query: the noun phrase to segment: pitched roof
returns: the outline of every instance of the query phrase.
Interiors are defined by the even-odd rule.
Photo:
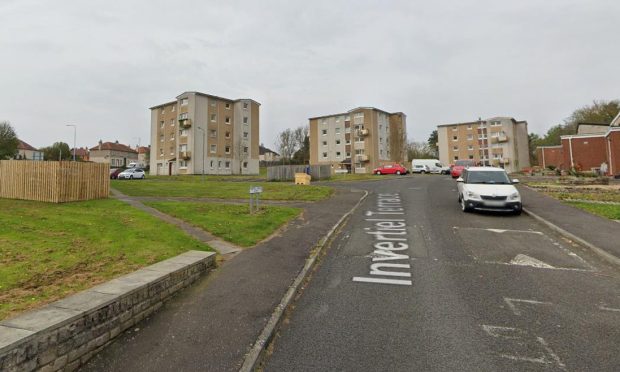
[[[17,149],[20,150],[34,151],[38,151],[37,149],[27,143],[23,141],[18,139],[18,144]]]
[[[149,153],[150,150],[149,147],[143,146],[139,147],[138,147],[137,151],[140,155],[141,154]]]
[[[280,155],[276,152],[270,149],[263,146],[259,146],[259,155],[263,155],[267,153],[272,153],[279,156]]]
[[[87,148],[77,148],[75,152],[76,156],[79,156],[83,157],[88,155],[89,153]],[[73,149],[71,149],[71,153],[73,153]]]
[[[105,142],[101,144],[101,150],[121,151],[125,152],[134,153],[138,153],[133,149],[132,149],[128,146],[123,144],[112,142]],[[90,151],[95,151],[99,150],[99,145],[90,148]]]

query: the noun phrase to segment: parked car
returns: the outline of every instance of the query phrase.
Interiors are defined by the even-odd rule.
[[[124,170],[121,168],[110,168],[110,179],[116,179],[118,178],[118,174],[122,172]]]
[[[462,175],[457,180],[458,198],[461,208],[464,212],[468,212],[472,210],[486,210],[510,212],[519,215],[522,210],[522,201],[519,193],[515,186],[519,181],[515,179],[510,180],[505,170],[500,168],[490,167],[470,167],[463,170]]]
[[[413,165],[411,171],[413,173],[418,173],[422,174],[429,173],[431,172],[429,167],[427,165],[419,164],[415,164],[417,165]]]
[[[145,173],[143,169],[137,168],[130,168],[118,174],[118,179],[144,179],[145,177]]]
[[[389,165],[384,165],[374,169],[373,173],[378,175],[387,174],[395,174],[399,175],[408,173],[408,170],[406,168],[399,164],[387,164]]]
[[[440,174],[449,174],[450,168],[441,164],[438,159],[412,159],[412,173],[424,173],[426,172]],[[422,166],[425,166],[429,169],[427,170]]]
[[[450,173],[452,177],[452,178],[456,178],[460,177],[463,170],[464,169],[475,165],[475,162],[472,160],[457,160],[454,165],[450,168]]]

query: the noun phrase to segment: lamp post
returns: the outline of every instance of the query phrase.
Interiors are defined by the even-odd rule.
[[[206,134],[203,128],[196,126],[196,129],[200,130],[202,133],[202,181],[204,184],[205,178],[204,166],[205,158],[205,136]]]
[[[74,141],[73,156],[73,160],[75,163],[76,159],[76,125],[71,124],[67,124],[66,126],[75,128],[74,129]]]

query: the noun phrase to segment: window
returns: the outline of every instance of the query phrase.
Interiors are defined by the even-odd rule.
[[[336,157],[339,158],[341,157],[341,152],[336,152]]]
[[[336,140],[336,145],[340,145],[341,144],[341,140],[339,139]]]
[[[225,146],[225,152],[226,154],[230,154],[230,146],[226,145],[228,146]]]
[[[211,145],[210,146],[210,153],[215,153],[217,149],[217,145],[213,144]]]
[[[473,155],[468,155],[470,156],[467,158],[472,159],[475,157]]]
[[[215,122],[216,120],[216,114],[211,114],[210,117],[211,122]]]
[[[467,136],[467,140],[473,140],[473,134],[468,134]]]
[[[170,124],[173,128],[175,125],[175,119],[170,119]]]
[[[214,167],[214,162],[212,159],[210,162],[210,168],[213,169]]]
[[[248,103],[243,103],[243,108],[246,109],[248,108]]]
[[[322,152],[323,158],[327,158],[328,155],[327,152],[323,152],[323,154]]]
[[[345,117],[345,121],[350,121],[350,116],[348,115],[346,116]]]
[[[336,118],[335,122],[338,123],[340,122],[340,117],[336,117]]]
[[[230,103],[226,103],[225,106],[226,109],[230,109]]]
[[[325,146],[327,146],[327,141],[322,141],[322,145]]]
[[[247,168],[248,166],[248,162],[243,162],[243,168]]]
[[[218,168],[221,168],[221,161],[218,161]]]
[[[468,148],[468,150],[471,150],[469,151],[473,150],[473,146],[471,145],[469,145]]]
[[[171,112],[175,112],[175,106],[172,106],[171,108]]]
[[[323,124],[321,125],[327,125],[327,123],[326,119],[322,119],[321,123]]]
[[[162,135],[164,134],[160,135],[160,142],[164,142],[164,135]]]
[[[216,137],[217,135],[217,130],[211,129],[210,132],[210,137]]]
[[[163,129],[164,127],[164,121],[160,121],[160,128]]]
[[[351,157],[351,153],[350,152],[346,152],[346,157],[349,158]]]
[[[179,163],[179,167],[182,168],[187,168],[187,161],[183,160],[182,159]]]
[[[327,135],[327,130],[325,129],[322,130],[322,135]]]
[[[243,138],[248,138],[248,132],[243,132]]]
[[[189,105],[188,104],[188,98],[185,98],[181,99],[181,106]]]
[[[189,118],[188,117],[188,113],[182,113],[179,115],[179,119],[181,120]]]
[[[468,124],[467,129],[468,130],[472,130],[472,124]]]
[[[165,112],[165,108],[162,107],[161,110],[161,114],[164,114]]]
[[[230,133],[231,132],[227,131],[225,133],[225,138],[230,138]]]
[[[160,149],[160,154],[158,155],[163,156],[163,152],[164,154],[163,149]]]
[[[243,123],[246,124],[248,123],[248,117],[244,117],[243,119]]]
[[[174,146],[171,146],[169,147],[170,155],[174,155],[175,154],[174,150]]]
[[[336,127],[335,129],[335,133],[338,134],[342,133],[340,131],[340,127]]]
[[[216,101],[213,101],[213,99],[210,103],[211,106],[214,107],[216,106]]]
[[[248,147],[246,146],[243,147],[243,152],[246,153],[248,153]]]
[[[188,135],[188,131],[187,129],[183,129],[179,131],[180,136],[185,137]]]
[[[455,161],[459,159],[458,156],[454,156],[454,159]]]
[[[458,137],[457,136],[453,136],[453,141],[457,141],[458,139]]]
[[[346,140],[346,144],[349,145],[351,144],[351,141],[350,140]]]
[[[226,161],[225,164],[225,168],[228,169],[230,168],[230,161]]]
[[[174,131],[171,136],[170,140],[173,141],[175,140]]]
[[[453,146],[453,151],[458,151],[458,146]]]
[[[458,130],[457,126],[453,126],[452,129],[452,131],[457,131]]]
[[[225,122],[226,124],[230,124],[230,117],[225,117]]]

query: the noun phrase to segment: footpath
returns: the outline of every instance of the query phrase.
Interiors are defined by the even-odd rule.
[[[251,248],[240,251],[231,259],[168,302],[155,314],[121,336],[112,344],[90,360],[81,371],[194,371],[199,370],[238,371],[277,306],[303,267],[307,259],[320,241],[358,202],[363,196],[364,192],[339,187],[332,198],[319,202],[305,205],[303,214],[278,235]],[[144,207],[139,201],[126,199],[125,201]]]
[[[591,249],[602,258],[612,263],[620,265],[620,223],[594,215],[584,211],[562,203],[555,199],[527,187],[519,187],[524,203],[524,211],[536,218],[541,219],[553,229]]]

